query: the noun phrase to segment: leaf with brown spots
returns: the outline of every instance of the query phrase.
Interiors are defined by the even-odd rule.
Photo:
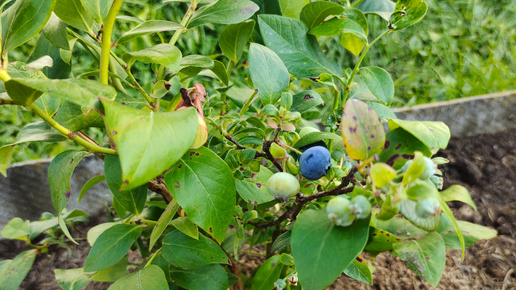
[[[384,147],[385,139],[385,133],[383,126],[379,117],[375,111],[363,102],[355,99],[350,99],[345,103],[341,124],[341,131],[343,140],[346,147],[346,151],[349,157],[355,160],[365,160],[376,154],[380,153]]]

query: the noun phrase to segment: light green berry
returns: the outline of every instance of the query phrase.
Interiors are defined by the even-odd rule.
[[[357,218],[362,219],[366,218],[370,215],[371,211],[371,205],[369,201],[365,196],[359,195],[354,197],[351,201],[351,207],[350,207],[352,214],[356,216]]]
[[[436,198],[432,197],[426,197],[428,198],[421,199],[417,201],[415,209],[417,215],[421,218],[429,218],[433,216],[437,216],[441,212],[441,208],[440,207],[439,202]]]
[[[298,180],[292,175],[288,173],[284,172],[278,172],[273,175],[268,179],[267,184],[267,188],[270,194],[277,198],[285,199],[289,197],[294,196],[300,189],[300,185]]]
[[[351,202],[346,198],[341,196],[337,196],[329,201],[327,205],[326,209],[328,213],[328,218],[333,221],[336,225],[341,226],[348,226],[352,224],[356,217],[352,213],[351,208]]]

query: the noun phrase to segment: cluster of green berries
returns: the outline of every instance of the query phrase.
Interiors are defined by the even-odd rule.
[[[328,202],[326,209],[328,214],[328,218],[333,221],[336,225],[341,226],[348,226],[352,224],[356,219],[365,219],[370,215],[371,211],[371,205],[368,199],[362,195],[358,195],[350,200],[343,196],[339,196],[335,197]]]

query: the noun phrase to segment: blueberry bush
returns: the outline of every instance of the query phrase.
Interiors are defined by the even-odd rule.
[[[37,256],[53,244],[66,245],[61,232],[73,243],[68,227],[86,218],[84,213],[65,209],[71,194],[84,195],[95,184],[105,180],[114,198],[108,210],[109,222],[95,226],[87,233],[91,249],[82,269],[55,269],[56,280],[65,289],[81,289],[92,280],[114,282],[109,289],[247,289],[323,289],[343,274],[371,285],[374,257],[385,251],[404,260],[411,270],[436,287],[445,267],[445,248],[464,249],[480,239],[492,238],[497,232],[471,223],[456,220],[446,202],[460,201],[476,207],[465,188],[458,185],[442,189],[442,172],[436,167],[448,161],[432,155],[449,143],[449,128],[443,123],[398,120],[388,107],[394,97],[394,83],[386,69],[361,65],[370,48],[385,35],[399,32],[423,19],[428,5],[422,0],[307,1],[277,0],[179,0],[151,1],[154,9],[141,10],[135,1],[111,0],[20,0],[3,2],[1,20],[0,105],[26,110],[42,119],[21,129],[14,143],[0,146],[0,172],[5,175],[19,143],[70,141],[81,146],[58,154],[48,168],[51,199],[56,212],[32,223],[15,217],[1,232],[4,238],[23,240],[34,249],[23,252],[14,259],[0,262],[0,289],[17,289]],[[90,153],[105,161],[104,174],[88,181],[80,193],[70,192],[70,179],[76,165]],[[215,54],[193,54],[179,48],[179,43],[188,46],[189,38],[206,31],[217,33],[218,47]],[[330,39],[337,40],[340,48],[356,56],[353,67],[344,67],[324,55]],[[264,256],[267,260],[249,277],[242,274],[239,258],[243,254]],[[384,31],[372,36],[367,22],[373,16],[383,20]],[[30,58],[22,59],[13,51],[27,43],[36,43]],[[127,252],[137,248],[142,258],[137,265],[128,262]],[[87,53],[87,65],[75,66],[75,54]]]

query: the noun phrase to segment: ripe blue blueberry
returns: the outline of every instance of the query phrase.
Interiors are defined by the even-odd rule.
[[[322,177],[326,175],[331,166],[331,158],[330,153],[325,147],[319,146],[314,146],[304,151],[299,160],[300,164],[300,170],[302,175],[309,180],[317,180]]]

